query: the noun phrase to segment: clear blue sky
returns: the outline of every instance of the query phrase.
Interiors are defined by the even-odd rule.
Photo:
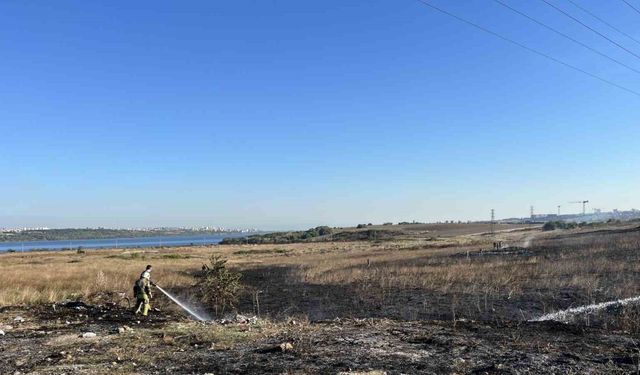
[[[88,226],[223,225],[272,229],[407,220],[487,219],[493,207],[498,217],[527,216],[531,204],[540,212],[555,212],[558,203],[567,212],[580,210],[567,201],[589,199],[596,208],[640,208],[640,98],[518,48],[436,12],[414,0],[326,1],[9,1],[0,3],[0,226]],[[458,1],[432,0],[434,4],[589,71],[640,92],[640,77],[546,30],[488,0]],[[575,24],[540,1],[505,0],[511,5],[640,70],[640,60]],[[620,1],[575,0],[640,40],[640,16]],[[640,45],[608,29],[564,0],[550,0],[639,54]]]

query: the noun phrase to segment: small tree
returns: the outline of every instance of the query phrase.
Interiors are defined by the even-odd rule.
[[[199,282],[199,286],[204,302],[210,305],[215,309],[216,315],[223,314],[227,307],[233,308],[243,287],[241,283],[241,273],[230,270],[226,267],[227,259],[224,259],[215,254],[210,257],[210,264],[203,267],[203,279]]]

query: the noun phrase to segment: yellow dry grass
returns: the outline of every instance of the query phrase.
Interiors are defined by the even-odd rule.
[[[153,253],[142,251],[112,251],[89,251],[85,254],[77,254],[73,252],[44,253],[7,254],[0,257],[0,306],[52,302],[73,298],[86,297],[96,293],[109,292],[129,292],[135,280],[147,264],[153,263],[157,271],[153,276],[162,279],[163,285],[170,287],[191,282],[191,278],[180,271],[190,270],[195,259],[162,259],[163,253]]]
[[[412,258],[425,252],[394,252],[420,242],[410,241],[405,243],[392,242],[381,244],[373,244],[369,242],[267,245],[182,247],[178,248],[127,250],[89,250],[80,255],[74,251],[10,253],[0,255],[0,306],[57,302],[66,299],[84,298],[101,293],[130,293],[134,282],[148,263],[154,266],[153,278],[166,288],[190,286],[196,281],[190,274],[200,269],[214,252],[228,258],[230,266],[241,268],[271,265],[311,266],[308,277],[312,277],[332,269],[338,269],[369,258],[374,260]],[[442,250],[433,250],[436,254]]]

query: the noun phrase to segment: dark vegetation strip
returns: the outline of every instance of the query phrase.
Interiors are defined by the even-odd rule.
[[[224,238],[221,243],[222,245],[261,244],[283,244],[307,242],[330,241],[348,241],[391,240],[405,233],[400,231],[377,229],[373,229],[354,231],[347,231],[326,226],[320,226],[304,231],[276,232],[272,233],[256,235],[240,238]]]

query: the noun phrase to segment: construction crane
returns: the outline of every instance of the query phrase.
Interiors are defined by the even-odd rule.
[[[576,203],[581,203],[582,205],[582,215],[585,215],[586,213],[586,203],[590,203],[589,202],[588,200],[584,200],[580,201],[574,201],[568,202],[573,204]]]

